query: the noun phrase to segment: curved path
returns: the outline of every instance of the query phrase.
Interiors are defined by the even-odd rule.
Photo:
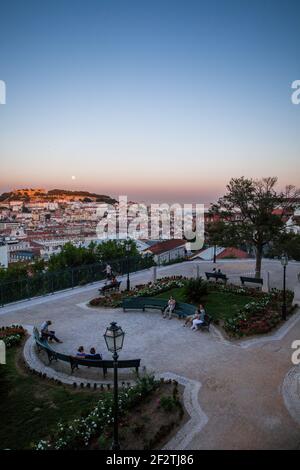
[[[87,301],[98,293],[94,285],[79,290],[75,290],[67,295],[58,294],[39,302],[34,301],[0,309],[0,325],[19,323],[26,325],[39,325],[44,320],[50,317],[58,334],[65,342],[54,347],[63,351],[72,352],[81,343],[87,348],[94,346],[106,356],[103,334],[110,321],[115,320],[122,326],[126,333],[122,358],[141,357],[144,365],[158,374],[171,373],[202,385],[197,391],[197,399],[202,411],[207,418],[206,424],[190,433],[186,430],[186,441],[182,440],[178,448],[185,445],[190,449],[292,449],[300,448],[300,425],[287,407],[283,394],[283,383],[286,375],[291,368],[291,344],[296,339],[300,339],[300,314],[296,313],[284,330],[268,337],[263,341],[253,342],[242,348],[242,343],[225,341],[214,329],[211,333],[195,332],[182,327],[182,322],[176,319],[168,320],[162,318],[158,311],[141,312],[91,308],[85,306]],[[134,278],[139,284],[146,277],[146,273],[141,273]],[[176,272],[181,268],[177,264]]]

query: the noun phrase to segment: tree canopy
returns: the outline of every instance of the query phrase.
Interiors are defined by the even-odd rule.
[[[219,242],[223,240],[222,244],[226,246],[241,244],[246,244],[254,247],[256,255],[256,266],[255,273],[256,277],[260,277],[261,273],[261,265],[263,250],[264,246],[272,241],[275,242],[285,231],[285,217],[293,212],[295,207],[299,204],[300,190],[291,185],[287,186],[283,191],[276,191],[277,177],[272,177],[264,178],[260,180],[248,179],[242,176],[241,178],[232,178],[227,186],[227,191],[225,195],[219,199],[217,203],[212,206],[211,210],[212,214],[219,216],[219,220],[223,222],[219,225],[216,237]],[[209,229],[213,233],[212,228]]]

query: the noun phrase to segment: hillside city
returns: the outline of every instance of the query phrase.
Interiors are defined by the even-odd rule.
[[[38,259],[48,261],[53,254],[58,254],[66,243],[71,243],[77,247],[81,246],[88,247],[91,242],[99,243],[103,241],[98,238],[96,230],[99,219],[97,212],[98,208],[104,203],[110,204],[118,213],[119,205],[117,200],[105,195],[99,195],[85,191],[47,190],[40,188],[14,190],[8,193],[3,193],[0,197],[0,266],[7,268],[9,264],[17,262],[31,262]],[[192,254],[185,251],[185,240],[150,240],[144,239],[136,241],[138,250],[143,253],[153,252],[159,264]],[[298,208],[283,215],[287,232],[300,234],[300,204]],[[229,257],[246,258],[251,255],[251,250],[239,250],[238,247],[229,249],[218,247],[216,254],[219,258]],[[213,249],[205,247],[193,255],[204,260],[209,260],[213,258]],[[206,225],[218,219],[217,216],[212,215],[208,206],[204,214]],[[279,206],[275,213],[280,214],[283,209]],[[120,233],[120,240],[124,237]]]

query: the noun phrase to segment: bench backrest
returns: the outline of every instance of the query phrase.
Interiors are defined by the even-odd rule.
[[[79,365],[91,367],[96,367],[105,369],[114,367],[114,360],[99,360],[87,359],[69,355],[53,350],[47,341],[40,340],[38,336],[34,336],[37,343],[39,347],[45,351],[48,355],[56,359],[69,363],[74,366]],[[128,360],[118,360],[118,368],[135,368],[140,367],[140,363],[141,359],[132,359]],[[38,333],[37,327],[35,332],[35,329],[34,334]]]
[[[130,297],[126,299],[123,299],[123,308],[144,308],[144,306],[155,306],[160,308],[164,308],[167,304],[168,300],[154,297]],[[185,316],[194,314],[195,310],[195,306],[187,303],[181,302],[176,302],[175,309],[175,313],[179,313]]]
[[[103,287],[99,289],[101,290],[108,290],[112,289],[119,288],[121,284],[121,281],[116,282],[118,283],[113,283],[102,286]]]
[[[112,360],[98,360],[79,358],[71,356],[67,356],[70,363],[74,365],[79,365],[91,367],[106,368],[113,368],[114,366],[114,361]],[[135,359],[131,360],[118,360],[118,368],[124,368],[139,367],[141,359]]]
[[[260,278],[247,277],[242,276],[240,277],[242,284],[246,282],[252,283],[256,283],[264,285],[263,284],[263,280],[264,279]]]
[[[33,331],[33,335],[35,339],[36,340],[40,340],[40,334],[38,328],[35,326],[34,325]]]
[[[225,279],[223,280],[227,279],[227,278],[226,274],[222,273],[213,272],[211,273],[205,272],[206,277],[208,278],[213,277],[211,278],[221,279]]]

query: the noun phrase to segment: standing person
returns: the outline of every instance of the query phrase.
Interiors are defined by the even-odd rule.
[[[106,274],[106,280],[110,280],[112,275],[112,269],[110,265],[108,264],[107,264],[104,271]]]
[[[57,342],[58,343],[62,343],[62,341],[58,339],[55,335],[55,331],[49,331],[49,326],[53,323],[49,320],[44,322],[43,323],[41,326],[41,337],[42,339],[46,339],[51,341],[53,340]]]
[[[176,304],[176,302],[175,300],[171,295],[168,301],[168,304],[163,313],[163,318],[166,318],[168,312],[168,318],[170,319],[172,318],[172,314],[175,308]]]

